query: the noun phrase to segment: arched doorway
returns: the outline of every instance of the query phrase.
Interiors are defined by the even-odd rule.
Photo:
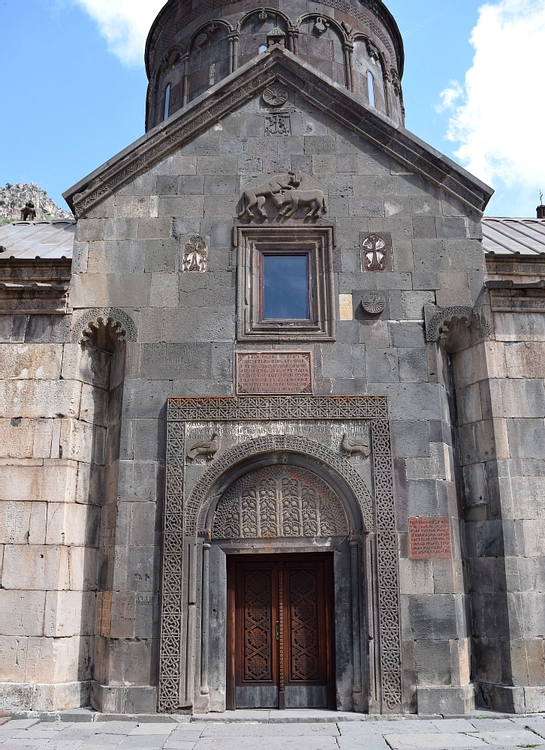
[[[195,703],[197,710],[221,710],[239,708],[328,708],[363,711],[368,709],[368,668],[364,657],[366,624],[363,559],[366,547],[373,544],[372,535],[366,534],[360,506],[348,487],[316,457],[292,451],[256,453],[232,466],[208,496],[208,508],[199,525],[207,540],[203,545],[203,615],[195,624],[201,631],[200,694]]]
[[[231,485],[217,504],[212,521],[212,542],[245,539],[252,550],[273,548],[277,554],[229,554],[227,566],[227,708],[335,708],[335,601],[333,581],[334,571],[332,551],[302,554],[297,552],[281,553],[296,540],[320,540],[322,549],[336,549],[349,537],[349,523],[341,502],[328,485],[315,473],[295,465],[272,465],[249,472]]]
[[[300,399],[277,397],[249,397],[169,400],[167,440],[167,474],[164,524],[159,681],[159,711],[222,712],[229,704],[228,655],[233,654],[228,642],[229,595],[234,567],[270,561],[273,580],[286,564],[325,561],[323,577],[333,580],[330,613],[316,628],[329,629],[332,638],[328,662],[330,672],[324,685],[334,696],[332,703],[337,710],[377,713],[402,710],[397,547],[393,501],[393,476],[387,400],[379,397],[305,397]],[[346,457],[339,448],[344,434],[366,435],[370,436],[371,459]],[[214,434],[216,455],[193,458],[195,441]],[[273,634],[276,640],[276,622],[288,623],[285,616],[273,620]],[[308,689],[304,698],[308,705],[324,698],[310,698]],[[324,598],[328,588],[318,583]],[[290,592],[283,609],[290,608]],[[257,502],[256,485],[263,498]]]

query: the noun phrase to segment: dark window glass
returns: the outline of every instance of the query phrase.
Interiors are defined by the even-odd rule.
[[[294,255],[264,254],[263,259],[263,319],[309,319],[308,254]]]
[[[170,110],[171,88],[171,84],[167,84],[165,92],[164,107],[163,119],[165,120],[168,119]]]

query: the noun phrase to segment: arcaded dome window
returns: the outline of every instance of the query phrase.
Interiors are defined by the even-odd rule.
[[[165,90],[164,105],[163,120],[168,119],[170,110],[171,90],[171,85],[172,84],[168,83]]]
[[[296,254],[286,253],[273,253],[265,251],[261,255],[260,261],[261,293],[261,320],[309,320],[311,316],[311,295],[313,284],[310,283],[309,273],[310,269],[309,257],[310,251]]]

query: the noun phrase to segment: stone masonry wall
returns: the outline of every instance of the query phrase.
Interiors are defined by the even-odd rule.
[[[479,217],[290,93],[290,135],[266,137],[261,98],[256,98],[110,197],[78,222],[71,301],[74,308],[121,307],[137,322],[139,340],[128,348],[123,394],[117,518],[112,511],[119,572],[112,596],[123,595],[136,626],[113,633],[97,667],[103,686],[95,699],[130,700],[127,685],[153,689],[157,673],[157,630],[151,627],[159,583],[159,536],[165,444],[165,406],[168,396],[233,395],[233,352],[235,348],[236,278],[233,226],[241,193],[252,178],[299,169],[320,181],[329,196],[329,219],[336,225],[335,294],[351,295],[352,313],[338,318],[336,342],[304,343],[314,354],[317,394],[374,394],[390,396],[397,485],[404,654],[410,709],[461,711],[471,706],[466,588],[462,571],[460,537],[460,499],[456,487],[448,365],[435,344],[425,344],[423,325],[423,305],[473,305],[482,289],[484,264],[480,238]],[[408,552],[408,517],[449,516],[454,551],[452,560],[410,560]],[[360,234],[392,233],[391,271],[362,271]],[[207,240],[210,262],[206,274],[181,271],[184,246],[196,234]],[[362,311],[361,298],[369,290],[381,291],[387,301],[384,313],[376,320]],[[292,344],[245,344],[238,349],[298,348]],[[130,705],[153,700],[149,691]]]
[[[106,402],[103,397],[108,366],[92,367],[86,351],[67,343],[69,318],[31,318],[2,316],[2,380],[0,384],[1,415],[0,550],[2,632],[0,650],[0,699],[2,708],[62,709],[85,704],[89,701],[89,681],[92,677],[100,497],[90,489],[93,466],[100,467],[104,461]]]
[[[545,586],[542,543],[544,494],[545,400],[543,353],[545,334],[542,315],[522,311],[491,313],[495,331],[489,342],[456,354],[454,358],[461,429],[461,451],[465,467],[468,572],[472,599],[474,671],[483,705],[493,706],[498,710],[522,712],[542,711],[545,706],[545,680],[543,591]]]

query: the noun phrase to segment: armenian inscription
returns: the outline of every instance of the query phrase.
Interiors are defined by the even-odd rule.
[[[236,385],[238,394],[311,394],[313,390],[312,365],[312,354],[308,352],[237,352],[236,357]]]
[[[409,521],[409,555],[410,559],[445,559],[452,557],[452,552],[449,517],[411,517]]]

